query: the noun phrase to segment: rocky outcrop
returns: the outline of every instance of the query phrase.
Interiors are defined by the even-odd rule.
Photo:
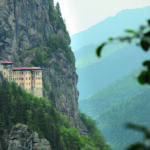
[[[9,136],[8,146],[8,150],[51,150],[50,145],[50,143],[45,139],[40,139],[37,133],[32,131],[28,128],[28,126],[20,124],[17,124],[17,125],[13,127]]]
[[[32,60],[36,57],[37,52],[42,52],[42,55],[38,56],[41,58],[42,57],[44,61],[49,53],[49,58],[46,62],[46,64],[39,64],[43,69],[43,73],[45,89],[44,94],[48,98],[53,101],[58,111],[62,114],[66,115],[72,125],[82,131],[81,123],[78,114],[78,99],[77,82],[78,78],[76,74],[75,65],[73,61],[71,62],[69,58],[74,59],[74,55],[70,50],[65,47],[63,42],[70,44],[70,39],[68,34],[64,28],[58,25],[57,20],[54,16],[58,16],[54,8],[53,4],[53,0],[0,0],[0,59],[5,60],[13,61],[15,66],[27,66],[32,64]],[[61,44],[55,49],[51,48],[51,44],[56,45],[55,38],[59,40]]]

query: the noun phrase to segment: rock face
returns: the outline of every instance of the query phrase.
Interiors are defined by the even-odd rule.
[[[25,125],[21,125],[17,124],[19,125],[14,126],[11,131],[10,136],[9,134],[8,150],[51,150],[49,142],[45,139],[40,139],[37,133],[36,133],[32,131]]]
[[[54,8],[53,0],[0,0],[0,59],[5,60],[13,61],[15,66],[27,66],[33,64],[33,61],[37,56],[36,63],[41,61],[37,60],[42,58],[47,61],[38,65],[43,68],[43,75],[44,77],[43,82],[45,87],[44,94],[48,98],[53,101],[58,111],[62,114],[66,115],[74,127],[81,129],[81,124],[80,120],[78,116],[78,100],[77,81],[78,79],[76,74],[75,65],[73,61],[71,62],[69,58],[75,59],[72,52],[64,46],[65,41],[69,46],[70,42],[70,39],[68,34],[65,29],[58,24],[58,18],[61,18]],[[58,44],[54,42],[56,38],[61,44],[54,49],[54,46]],[[51,47],[53,42],[53,47]]]

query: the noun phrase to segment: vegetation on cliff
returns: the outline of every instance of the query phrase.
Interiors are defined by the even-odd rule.
[[[52,58],[55,53],[58,49],[63,50],[62,52],[69,62],[74,66],[75,62],[75,59],[70,47],[70,38],[68,33],[66,29],[66,26],[62,17],[61,14],[59,3],[58,2],[54,8],[54,3],[49,0],[49,19],[51,22],[51,24],[49,24],[49,27],[52,31],[52,33],[45,37],[46,45],[44,46],[41,45],[25,52],[26,55],[33,54],[34,54],[34,58],[32,60],[30,65],[39,66],[47,66],[48,64],[49,59]]]
[[[85,150],[89,149],[94,150],[108,150],[109,148],[105,143],[103,136],[99,133],[94,121],[93,121],[85,115],[81,114],[81,118],[86,127],[89,132],[89,136],[85,135],[80,135],[77,129],[71,127],[66,118],[58,113],[49,100],[42,98],[35,97],[25,91],[19,87],[14,83],[9,83],[4,80],[0,85],[0,138],[3,144],[3,150],[8,148],[4,145],[5,141],[4,136],[4,131],[10,132],[10,130],[15,124],[20,123],[28,125],[30,129],[37,132],[42,137],[46,138],[50,142],[52,149],[59,150],[81,150],[79,149]]]

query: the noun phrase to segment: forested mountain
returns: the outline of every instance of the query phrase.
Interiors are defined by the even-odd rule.
[[[107,140],[110,144],[114,150],[123,150],[130,144],[135,142],[136,141],[142,140],[142,135],[140,132],[136,132],[125,128],[125,124],[131,122],[137,124],[143,125],[147,127],[150,127],[150,118],[149,120],[150,112],[150,99],[149,101],[150,94],[149,89],[142,93],[132,98],[127,101],[113,107],[99,115],[96,119],[98,123],[98,125]]]
[[[122,103],[125,101],[127,101],[133,97],[140,94],[141,93],[150,88],[147,85],[143,86],[142,86],[138,83],[136,78],[139,73],[142,69],[143,68],[136,70],[129,74],[130,75],[125,76],[111,84],[105,88],[99,91],[92,95],[88,98],[84,100],[80,101],[79,106],[82,111],[85,112],[92,117],[95,118],[99,115],[101,114],[108,109],[114,106]]]
[[[148,85],[144,86],[138,83],[136,78],[139,73],[141,69],[138,69],[111,84],[105,88],[99,91],[85,100],[80,101],[79,106],[82,111],[85,112],[93,118],[95,118],[99,128],[102,132],[108,143],[111,145],[112,149],[117,150],[124,150],[128,145],[137,141],[141,140],[141,135],[136,132],[135,132],[125,129],[125,124],[129,122],[135,123],[143,125],[149,126],[149,121],[148,116],[150,115],[149,106],[149,96],[150,96],[149,92],[150,88]]]

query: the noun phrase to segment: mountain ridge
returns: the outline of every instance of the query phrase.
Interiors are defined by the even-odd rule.
[[[139,8],[133,9],[123,10],[119,12],[114,16],[109,17],[92,26],[86,30],[83,31],[75,34],[71,36],[71,46],[73,49],[73,51],[75,51],[82,47],[86,45],[87,42],[89,44],[96,43],[100,44],[99,43],[104,41],[108,39],[107,38],[114,36],[118,36],[122,34],[123,34],[125,29],[138,29],[139,25],[144,24],[147,19],[149,19],[148,13],[150,12],[150,6],[148,6],[143,8]],[[120,22],[116,21],[118,20],[122,20]],[[127,20],[124,20],[125,18]],[[100,36],[103,35],[103,37]],[[122,19],[123,17],[124,19]],[[133,21],[134,19],[134,23]],[[84,42],[83,40],[84,38]],[[138,19],[135,19],[136,18]],[[102,33],[104,34],[101,34]]]

